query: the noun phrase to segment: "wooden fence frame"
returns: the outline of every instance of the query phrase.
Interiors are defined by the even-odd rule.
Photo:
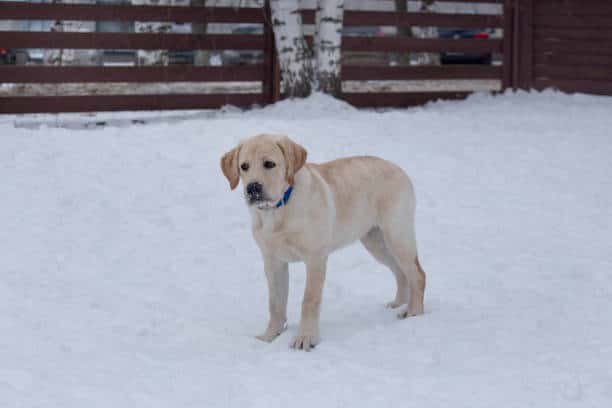
[[[598,0],[583,1],[575,0],[513,0],[517,35],[511,47],[516,51],[514,58],[514,73],[513,88],[534,89],[556,88],[566,92],[579,92],[606,95],[612,95],[612,5],[610,1]]]
[[[0,67],[0,82],[27,83],[60,83],[95,82],[262,81],[262,93],[173,94],[155,95],[121,95],[0,97],[0,113],[55,112],[111,110],[216,108],[228,104],[242,106],[270,104],[280,99],[280,75],[276,58],[269,6],[267,0],[264,8],[157,7],[153,6],[69,4],[43,4],[0,2],[0,14],[3,19],[28,20],[151,21],[264,24],[264,35],[176,34],[147,34],[92,32],[32,32],[0,31],[0,38],[12,48],[139,49],[163,49],[182,50],[205,49],[258,49],[264,52],[264,62],[260,65],[234,67],[186,66],[106,67],[49,67]],[[511,54],[515,28],[513,18],[515,0],[504,0],[504,15],[471,15],[436,13],[365,11],[346,10],[345,26],[406,26],[410,25],[471,28],[498,27],[504,29],[504,39],[474,40],[439,39],[343,37],[342,50],[347,51],[406,52],[449,52],[503,53],[503,66],[392,67],[343,66],[342,80],[500,79],[504,88],[512,86],[515,61]],[[419,105],[433,99],[462,99],[470,92],[357,92],[343,94],[344,99],[356,106],[374,107]],[[314,11],[305,9],[302,13],[305,25],[314,23]],[[492,3],[501,4],[501,0],[445,0],[466,3]]]
[[[218,49],[218,44],[223,44],[224,49],[261,49],[266,57],[262,65],[232,67],[186,66],[106,67],[95,66],[75,67],[0,67],[0,82],[39,83],[43,77],[45,83],[104,82],[197,82],[262,81],[262,93],[173,94],[157,95],[112,95],[9,97],[0,98],[0,113],[60,112],[117,110],[186,109],[198,109],[217,108],[228,104],[242,106],[271,103],[274,99],[275,70],[272,59],[274,44],[272,29],[266,16],[267,9],[249,8],[162,7],[152,6],[68,4],[38,4],[1,2],[0,15],[6,19],[15,19],[112,21],[170,21],[179,23],[200,21],[224,23],[256,23],[264,25],[264,36],[243,35],[185,34],[154,34],[79,32],[32,32],[10,31],[0,32],[0,36],[14,48],[137,49],[151,50],[156,49],[186,50],[201,49]]]

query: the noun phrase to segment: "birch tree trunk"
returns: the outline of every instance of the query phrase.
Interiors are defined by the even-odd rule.
[[[137,50],[137,65],[168,65],[168,50]],[[136,33],[166,33],[170,32],[172,26],[170,22],[142,22],[136,21],[134,27]],[[131,0],[131,4],[136,5],[150,5],[167,6],[172,4],[172,0]]]
[[[275,36],[275,40],[282,77],[282,89],[286,96],[293,97],[305,97],[311,93],[313,73],[311,61],[311,53],[304,38],[301,17],[299,10],[298,0],[270,0],[270,5]]]
[[[340,96],[341,92],[341,80],[340,76],[341,64],[341,46],[344,5],[344,0],[317,0],[316,20],[317,28],[315,42],[315,53],[317,73],[318,89],[334,96]]]
[[[416,65],[440,65],[440,53],[417,53],[416,58]],[[436,27],[414,27],[413,32],[417,38],[438,38],[438,31]],[[421,0],[420,12],[433,13],[437,11],[437,7],[434,0]]]

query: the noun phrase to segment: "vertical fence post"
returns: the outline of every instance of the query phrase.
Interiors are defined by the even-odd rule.
[[[519,0],[512,0],[514,8],[513,10],[512,31],[512,86],[515,91],[519,88],[520,78],[520,56],[521,52],[520,35],[520,27],[521,5]]]
[[[280,99],[280,78],[278,66],[271,12],[269,0],[265,0],[264,7],[264,78],[262,86],[262,89],[266,103],[270,104],[274,103]]]
[[[513,53],[515,52],[514,35],[514,26],[515,0],[504,0],[503,17],[503,60],[502,91],[512,87],[516,90],[516,86],[513,82],[513,70],[514,60]]]
[[[522,89],[529,90],[533,88],[533,46],[534,36],[533,23],[534,17],[533,0],[519,0],[520,4],[519,23],[519,60],[519,81],[518,86]]]

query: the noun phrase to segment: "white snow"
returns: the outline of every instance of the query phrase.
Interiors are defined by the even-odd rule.
[[[384,112],[360,111],[321,95],[248,112],[232,109],[140,125],[106,126],[91,130],[68,129],[43,121],[39,130],[15,126],[28,118],[0,116],[0,406],[5,407],[460,407],[604,407],[612,405],[612,256],[610,244],[612,209],[612,98],[546,92],[541,94],[476,95],[464,102],[443,102],[420,108]],[[394,295],[394,277],[357,245],[331,256],[321,318],[322,343],[311,353],[291,351],[287,344],[296,331],[304,280],[304,266],[292,264],[288,331],[270,345],[253,338],[266,327],[267,297],[261,258],[250,234],[250,220],[239,191],[231,192],[219,168],[219,157],[239,140],[259,132],[284,132],[308,148],[310,161],[318,162],[347,155],[374,154],[399,163],[413,178],[418,196],[417,227],[421,262],[428,275],[425,315],[400,321],[382,305]]]

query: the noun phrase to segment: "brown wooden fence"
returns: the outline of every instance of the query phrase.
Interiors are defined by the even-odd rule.
[[[263,35],[229,34],[210,34],[0,31],[0,47],[56,49],[189,50],[261,50],[264,56],[262,64],[239,66],[194,66],[190,65],[119,67],[95,66],[0,66],[0,83],[18,84],[117,83],[187,82],[191,83],[248,81],[259,84],[259,93],[191,93],[106,95],[72,95],[0,96],[0,113],[216,108],[228,104],[244,107],[272,103],[279,99],[280,83],[268,8],[160,7],[154,6],[14,3],[0,1],[0,20],[146,21],[163,21],[179,23],[246,23],[263,25]],[[498,14],[467,14],[365,11],[346,10],[344,26],[423,26],[503,29],[503,36],[490,39],[426,39],[395,36],[385,37],[343,37],[343,53],[371,52],[386,53],[426,52],[487,53],[502,56],[496,65],[422,66],[371,66],[363,64],[343,64],[342,80],[365,84],[384,81],[498,80],[500,89],[511,87],[531,88],[558,87],[564,90],[612,94],[611,68],[612,64],[612,4],[605,0],[444,0],[446,2],[503,4],[503,12]],[[392,90],[344,91],[343,98],[355,106],[366,107],[407,106],[421,104],[430,100],[465,98],[471,90],[456,91],[396,91]],[[314,12],[306,9],[303,14],[305,24],[314,23]]]
[[[502,65],[410,66],[376,66],[342,65],[342,81],[393,81],[480,80],[498,80],[500,88],[510,85],[510,72],[505,69],[511,65],[504,55],[504,43],[501,38],[491,39],[440,39],[396,37],[351,37],[345,36],[342,40],[342,52],[384,52],[388,53],[423,52],[437,53],[450,52],[472,54],[498,54],[504,56]],[[344,21],[345,27],[360,26],[389,26],[400,27],[409,26],[477,29],[490,28],[504,28],[504,14],[468,14],[364,11],[346,11]],[[391,107],[420,105],[432,100],[441,99],[462,99],[471,93],[468,89],[461,91],[428,91],[406,92],[389,91],[381,92],[343,92],[343,99],[357,107]],[[500,0],[452,0],[448,3],[477,3],[502,4]],[[303,13],[305,23],[314,23],[314,11]]]
[[[518,18],[518,36],[513,46],[518,52],[516,64],[518,68],[515,72],[515,84],[522,89],[542,89],[552,87],[568,92],[578,92],[608,95],[612,95],[612,1],[606,0],[518,0],[515,5]]]
[[[95,82],[126,82],[135,83],[158,82],[259,81],[263,83],[261,93],[234,93],[139,95],[16,96],[0,97],[0,113],[47,112],[216,108],[228,104],[243,106],[268,103],[273,100],[273,39],[269,25],[265,24],[264,36],[244,35],[187,34],[84,32],[41,32],[7,31],[0,32],[0,43],[11,48],[73,49],[184,50],[255,49],[262,50],[266,57],[262,65],[230,67],[218,66],[166,66],[120,67],[84,66],[75,67],[35,66],[0,66],[0,83],[72,83]],[[187,22],[246,23],[264,24],[267,20],[263,9],[172,7],[74,4],[36,4],[0,2],[0,15],[3,19],[28,20],[134,21]]]
[[[124,82],[137,83],[160,82],[255,81],[261,83],[261,93],[172,94],[154,95],[84,95],[0,96],[0,113],[159,109],[216,108],[226,104],[241,106],[272,103],[279,98],[279,78],[268,8],[237,8],[170,7],[69,4],[40,4],[0,2],[1,19],[24,20],[148,21],[263,24],[263,35],[177,34],[151,34],[92,32],[42,32],[0,31],[0,43],[3,47],[20,48],[66,49],[219,50],[263,50],[264,64],[245,66],[144,66],[138,67],[68,66],[0,66],[0,83],[22,84],[37,83],[53,84],[103,82]],[[508,85],[511,77],[506,64],[510,61],[504,57],[504,66],[408,67],[345,65],[342,72],[343,81],[475,79],[497,79]],[[423,39],[392,37],[375,38],[344,37],[343,52],[455,52],[504,53],[505,43],[500,39],[483,40],[465,39]],[[404,26],[408,25],[477,28],[505,26],[503,15],[428,14],[369,11],[346,11],[345,26]],[[440,98],[462,98],[469,94],[468,90],[459,92],[347,92],[342,96],[355,106],[409,106]],[[306,10],[303,14],[305,24],[314,23],[314,12]],[[464,3],[499,3],[499,0],[460,0]]]

